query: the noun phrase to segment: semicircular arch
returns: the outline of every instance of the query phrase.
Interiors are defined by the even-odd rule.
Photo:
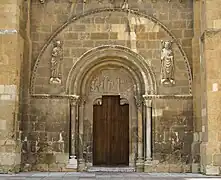
[[[112,8],[103,8],[95,9],[81,13],[82,14],[75,15],[71,18],[69,19],[54,32],[49,38],[42,48],[38,55],[33,67],[31,76],[30,87],[30,92],[32,95],[34,86],[36,75],[37,69],[42,56],[47,48],[51,43],[55,37],[65,29],[68,25],[80,19],[88,16],[91,15],[104,12],[120,12],[131,13],[131,14],[146,18],[160,26],[173,40],[173,41],[177,46],[182,55],[183,56],[186,67],[187,72],[188,74],[189,88],[189,90],[191,94],[192,80],[192,74],[188,59],[186,54],[180,43],[172,32],[161,22],[156,18],[152,16],[147,14],[146,12],[142,12],[138,10],[128,9],[124,9],[116,7]]]
[[[136,85],[136,90],[140,95],[142,91],[144,95],[145,94],[157,94],[156,80],[153,72],[151,68],[145,60],[139,55],[128,48],[120,46],[111,46],[107,45],[105,46],[97,47],[87,52],[79,58],[79,60],[74,64],[69,73],[66,85],[66,94],[80,94],[82,87],[84,90],[85,84],[89,81],[84,79],[87,77],[91,77],[90,75],[99,68],[103,66],[114,65],[120,67],[124,69],[130,74],[133,79],[134,84]]]
[[[137,88],[136,89],[136,92],[140,94],[142,93],[140,92],[144,92],[144,83],[140,74],[134,71],[135,70],[129,67],[130,66],[125,66],[122,62],[122,60],[120,61],[119,62],[117,58],[108,57],[107,59],[104,59],[101,61],[98,60],[99,64],[98,62],[94,67],[88,69],[90,70],[84,73],[86,74],[81,78],[82,80],[81,86],[78,86],[78,92],[79,92],[84,95],[88,95],[90,93],[86,91],[90,90],[89,89],[90,84],[98,72],[109,69],[110,70],[114,70],[119,69],[124,72],[124,74],[129,76],[133,83],[133,89]]]

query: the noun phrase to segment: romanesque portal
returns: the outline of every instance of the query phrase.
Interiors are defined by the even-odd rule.
[[[86,171],[95,166],[125,166],[137,171],[160,171],[165,167],[178,172],[189,171],[192,163],[191,146],[193,134],[192,109],[192,76],[186,52],[170,29],[158,19],[145,13],[126,8],[105,7],[84,12],[80,15],[72,17],[53,32],[41,50],[34,46],[36,61],[34,62],[30,86],[31,102],[30,109],[32,121],[40,125],[31,133],[38,133],[31,141],[35,145],[33,158],[37,161],[32,167],[33,170],[58,168],[69,170]],[[30,164],[28,151],[24,151],[24,164]],[[185,13],[186,7],[182,7]],[[33,44],[39,44],[38,40]],[[41,154],[42,160],[38,154]]]

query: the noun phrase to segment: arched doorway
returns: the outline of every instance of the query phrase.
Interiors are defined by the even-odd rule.
[[[156,85],[154,76],[147,63],[141,56],[124,47],[108,46],[94,49],[81,57],[77,63],[73,67],[69,75],[67,86],[67,93],[73,95],[72,106],[72,118],[74,125],[71,130],[74,135],[72,135],[72,153],[77,154],[78,164],[78,171],[96,165],[110,165],[114,166],[121,165],[133,167],[143,166],[144,160],[151,160],[151,130],[150,123],[142,123],[151,119],[148,108],[144,108],[144,104],[143,95],[152,94],[156,93]],[[126,143],[122,143],[121,139],[128,139]],[[124,135],[120,130],[126,127]],[[149,137],[144,138],[144,129],[147,136]],[[117,141],[110,138],[115,138],[120,139]],[[149,126],[144,128],[144,124]],[[149,142],[144,143],[144,139]],[[116,142],[116,146],[111,145]],[[116,158],[113,161],[113,155]],[[101,137],[104,130],[103,137]],[[121,145],[123,147],[116,147]],[[120,154],[116,152],[119,150]],[[143,150],[145,148],[145,154]]]

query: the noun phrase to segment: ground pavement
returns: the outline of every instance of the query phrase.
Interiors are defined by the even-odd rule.
[[[66,173],[60,172],[52,172],[54,173],[46,172],[29,172],[27,173],[12,174],[8,175],[4,174],[0,174],[0,180],[96,180],[94,179],[103,180],[153,180],[205,180],[209,179],[214,180],[221,180],[221,175],[220,177],[210,176],[206,176],[199,174],[195,174],[185,173],[181,174],[175,173],[106,173],[102,172],[96,173],[83,173],[75,172],[77,173],[70,172]]]

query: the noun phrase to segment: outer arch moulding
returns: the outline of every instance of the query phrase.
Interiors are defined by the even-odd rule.
[[[128,62],[125,64],[123,64],[127,66],[125,67],[130,69],[129,71],[134,73],[132,69],[130,68],[129,67],[127,63],[132,63],[131,59],[136,59],[137,61],[135,64],[133,61],[133,65],[137,67],[140,71],[141,75],[144,74],[143,79],[145,94],[157,94],[157,88],[155,75],[153,71],[150,67],[150,63],[147,59],[147,61],[141,56],[130,49],[126,47],[118,45],[113,45],[115,46],[109,45],[103,45],[105,46],[101,46],[93,48],[82,55],[73,65],[69,73],[66,83],[66,94],[70,94],[70,85],[72,81],[72,78],[75,77],[76,82],[74,87],[76,87],[77,82],[79,82],[79,76],[73,76],[74,69],[78,67],[79,66],[84,69],[85,67],[89,66],[93,63],[95,58],[93,58],[95,53],[101,55],[96,58],[96,59],[102,59],[107,56],[104,54],[108,53],[108,55],[113,55],[113,52],[121,55],[116,57],[115,61],[117,62],[116,59],[123,59]],[[80,63],[82,63],[82,59],[89,63],[85,66],[81,66]],[[125,58],[127,59],[123,58],[127,55],[131,57]],[[149,83],[149,88],[145,85]],[[98,62],[104,63],[104,61],[100,61]],[[141,90],[141,87],[137,88]],[[73,93],[77,93],[77,91]]]
[[[34,65],[31,76],[30,87],[30,94],[33,94],[33,88],[36,75],[36,73],[41,57],[46,49],[55,37],[64,29],[70,24],[78,20],[87,16],[99,13],[106,12],[122,12],[129,13],[146,18],[150,20],[158,25],[167,32],[170,37],[171,37],[178,47],[184,59],[185,65],[186,63],[186,68],[188,72],[189,86],[189,93],[192,94],[192,74],[188,59],[186,54],[181,45],[178,41],[174,34],[161,22],[156,18],[150,15],[146,14],[146,12],[138,10],[134,10],[129,8],[127,9],[123,9],[118,7],[114,7],[112,8],[103,8],[95,9],[88,11],[82,13],[78,15],[74,15],[73,17],[69,19],[54,32],[49,38],[40,51]]]

